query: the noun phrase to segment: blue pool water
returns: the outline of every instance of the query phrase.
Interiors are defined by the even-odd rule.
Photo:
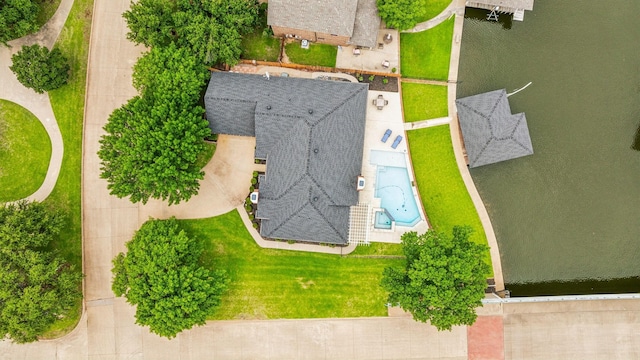
[[[407,169],[405,167],[385,166],[378,165],[377,168],[375,192],[375,197],[381,198],[381,207],[384,208],[395,221],[397,226],[413,227],[420,219],[420,215],[413,193]]]
[[[392,221],[393,221],[389,216],[384,209],[383,210],[375,212],[375,222],[374,227],[377,229],[391,229],[392,227]]]

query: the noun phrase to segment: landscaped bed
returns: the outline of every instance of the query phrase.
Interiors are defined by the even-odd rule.
[[[454,16],[435,27],[428,30],[416,33],[401,33],[401,72],[404,77],[447,81],[448,78],[452,41],[454,21]]]
[[[208,245],[202,260],[215,268],[228,270],[231,281],[222,299],[222,305],[209,319],[234,319],[257,318],[261,319],[387,316],[386,294],[380,286],[383,269],[389,266],[402,266],[403,259],[395,255],[399,254],[399,245],[366,248],[354,255],[346,256],[260,248],[246,230],[236,210],[224,215],[207,219],[181,221],[181,225],[190,235],[205,239]]]
[[[336,67],[337,47],[325,44],[311,43],[309,45],[309,49],[303,49],[299,41],[295,41],[285,45],[285,51],[291,63],[306,65],[330,67]]]
[[[405,122],[410,122],[444,117],[448,116],[447,93],[447,86],[402,82],[402,97],[404,113],[404,118]]]
[[[487,244],[486,236],[477,212],[460,174],[453,151],[449,125],[433,127],[408,131],[407,133],[412,162],[419,193],[426,213],[433,228],[449,235],[455,225],[469,225],[475,230],[470,238],[477,243]],[[490,253],[486,253],[486,262],[491,265]],[[490,272],[487,277],[492,277],[494,272]]]
[[[0,100],[0,202],[14,201],[27,197],[36,191],[44,181],[51,156],[51,141],[45,129],[38,119],[28,110],[17,104],[4,100]]]

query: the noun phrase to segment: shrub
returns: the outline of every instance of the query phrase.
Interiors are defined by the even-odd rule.
[[[375,75],[370,75],[368,78],[368,79],[370,82],[374,81],[375,77]]]
[[[388,78],[384,77],[386,78],[383,78],[382,82],[384,83],[382,84],[388,84],[389,81]]]
[[[56,89],[66,84],[69,77],[70,67],[68,61],[64,56],[60,50],[56,48],[51,51],[47,48],[36,44],[31,46],[23,46],[21,50],[12,56],[12,65],[10,68],[16,75],[18,81],[26,87],[30,88],[39,93]]]

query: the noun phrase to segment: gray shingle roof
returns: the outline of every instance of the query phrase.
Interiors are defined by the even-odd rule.
[[[361,170],[368,85],[364,84],[294,78],[272,77],[268,80],[256,75],[213,72],[205,98],[205,105],[210,126],[214,129],[223,129],[231,134],[244,134],[251,121],[245,112],[234,115],[239,103],[256,103],[254,117],[256,144],[256,158],[267,159],[267,174],[261,181],[257,217],[262,219],[261,234],[266,237],[341,244],[347,244],[348,237],[349,206],[357,204],[358,196],[355,186],[357,177]]]
[[[372,48],[376,46],[378,31],[380,26],[381,20],[379,16],[377,7],[376,0],[358,0],[353,31],[353,35],[351,36],[350,43],[355,45]]]
[[[312,31],[351,37],[353,33],[354,23],[358,0],[269,0],[268,17],[267,21],[269,25]]]
[[[506,91],[503,89],[456,100],[460,124],[469,161],[469,167],[476,167],[524,156],[533,154],[533,150],[525,115],[521,113],[512,116],[508,101]]]

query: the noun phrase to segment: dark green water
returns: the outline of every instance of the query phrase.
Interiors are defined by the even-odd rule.
[[[499,244],[505,281],[515,289],[514,294],[570,293],[607,292],[640,291],[640,150],[640,58],[640,0],[597,1],[535,0],[534,12],[526,12],[524,21],[503,24],[466,17],[464,25],[459,76],[458,98],[505,87],[509,93],[531,81],[533,85],[509,98],[513,114],[525,111],[535,155],[470,170],[491,218]]]

